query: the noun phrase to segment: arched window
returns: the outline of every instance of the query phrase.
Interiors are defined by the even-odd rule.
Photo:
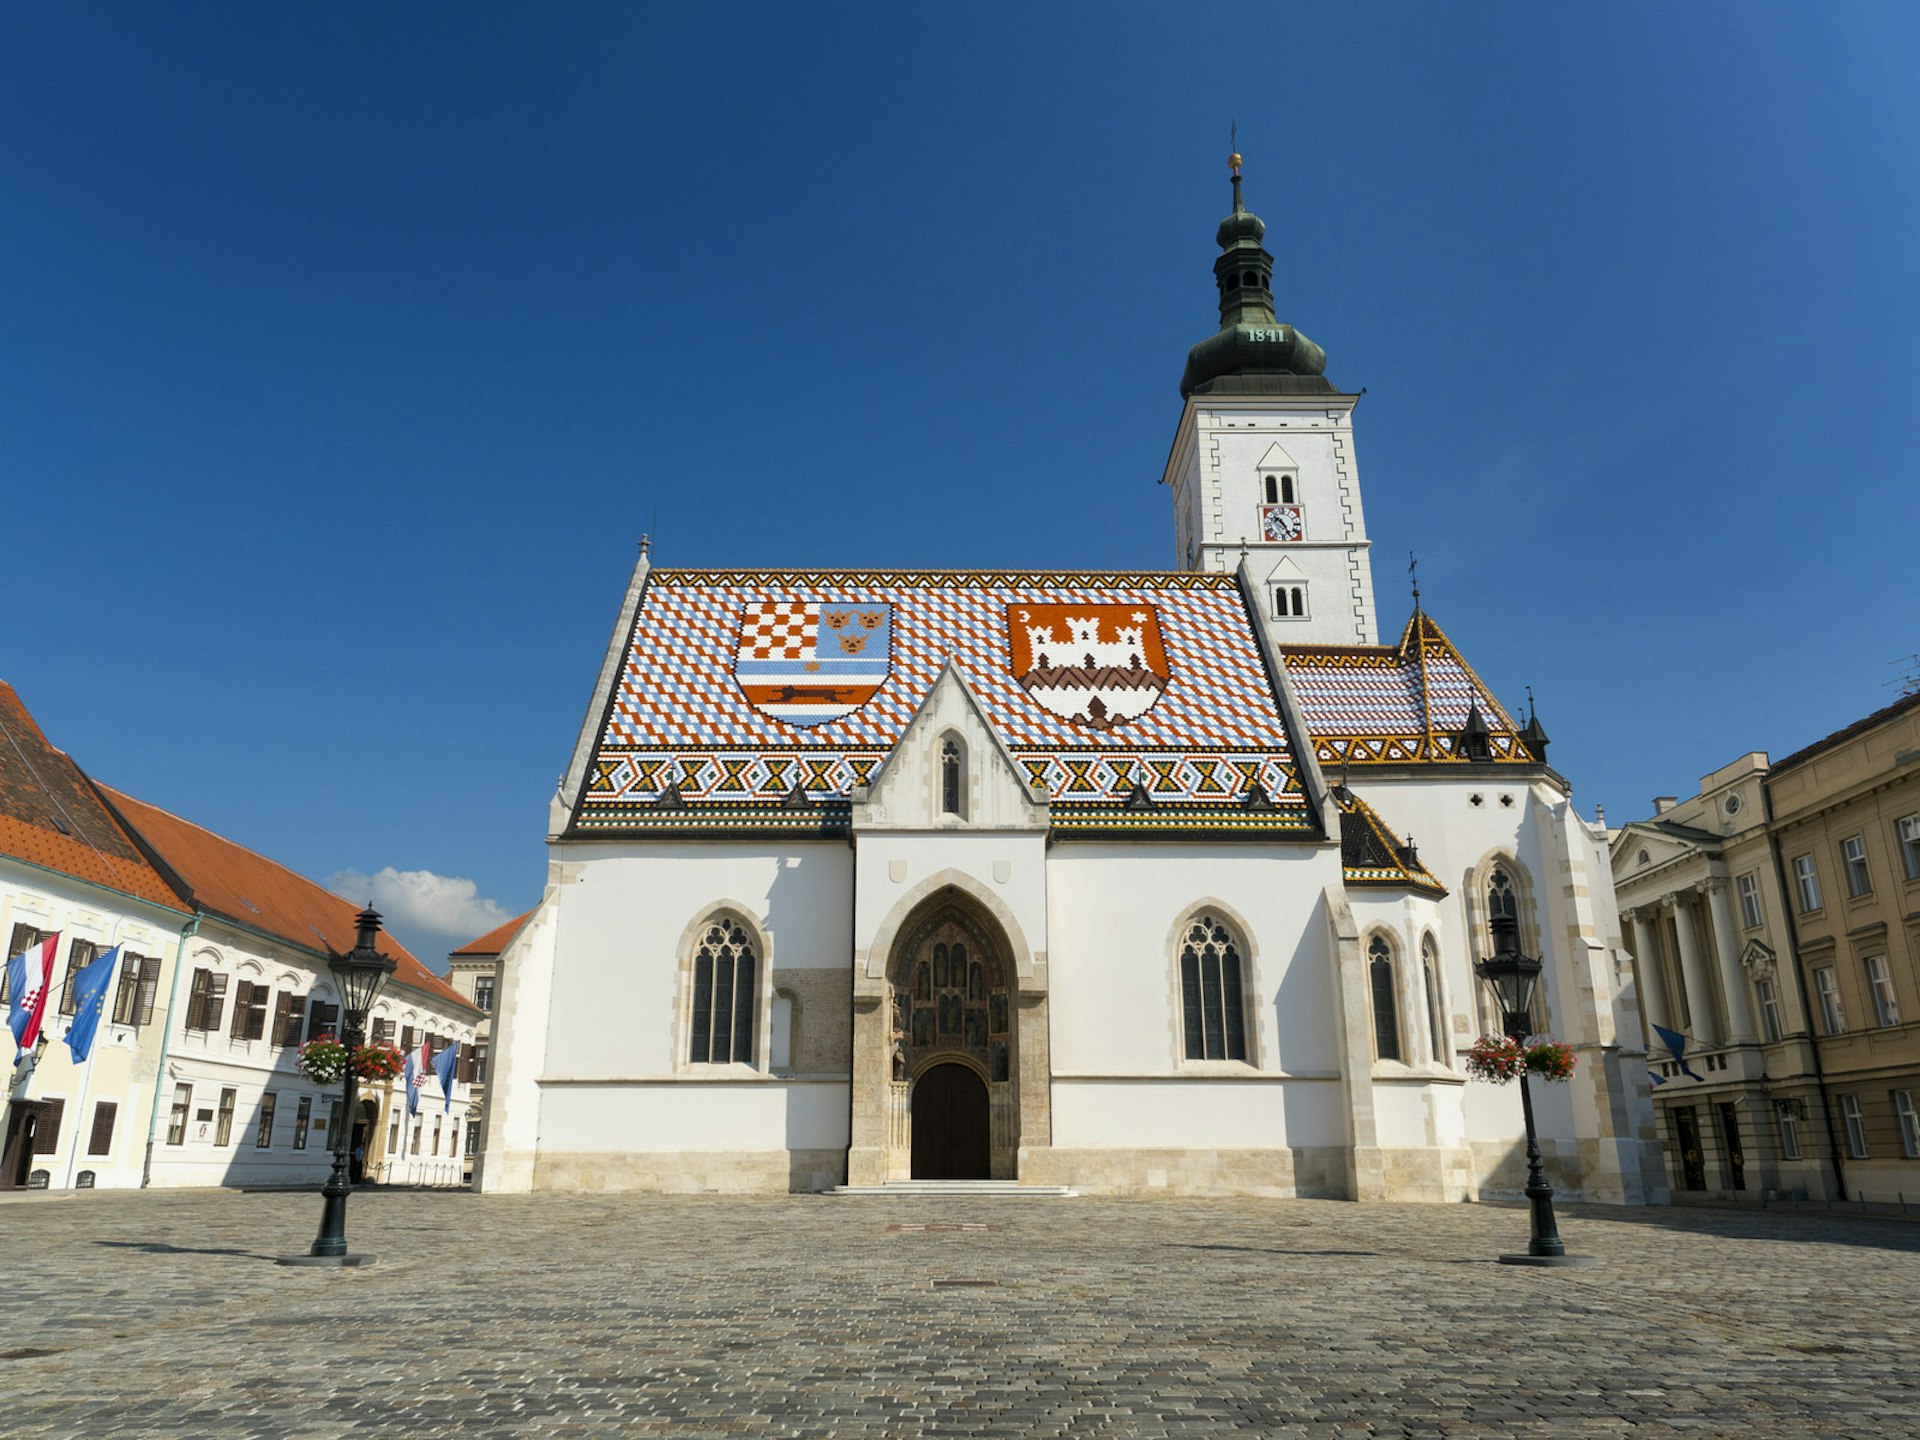
[[[942,739],[940,754],[940,792],[942,813],[965,819],[966,814],[965,755],[964,748],[956,736],[949,734]]]
[[[1215,917],[1201,914],[1188,926],[1181,949],[1180,962],[1185,1056],[1190,1059],[1246,1060],[1240,949],[1230,930]]]
[[[1301,585],[1277,586],[1273,593],[1273,613],[1275,618],[1302,618],[1306,617],[1305,596],[1305,587]]]
[[[1272,475],[1263,476],[1265,501],[1270,504],[1279,502],[1281,493],[1276,477]]]
[[[1239,289],[1240,284],[1240,276],[1236,273],[1228,274],[1226,287],[1229,292]]]
[[[1485,891],[1487,924],[1486,943],[1488,956],[1493,953],[1493,922],[1502,917],[1512,918],[1519,928],[1518,941],[1523,951],[1538,954],[1529,947],[1528,925],[1521,918],[1520,887],[1506,863],[1496,862],[1487,876]],[[1547,1031],[1546,977],[1544,970],[1534,992],[1529,1021],[1532,1033],[1541,1034]],[[1501,1028],[1505,1017],[1492,1013],[1492,1004],[1482,996],[1490,1032]],[[1538,957],[1544,962],[1547,957],[1541,953]]]
[[[1438,947],[1432,935],[1428,934],[1422,940],[1422,972],[1432,1058],[1436,1063],[1449,1064],[1450,1056],[1446,1041],[1446,1025],[1440,997]]]
[[[1391,947],[1384,936],[1375,934],[1368,944],[1369,970],[1373,1010],[1376,1059],[1398,1061],[1402,1059],[1394,969]]]
[[[694,984],[689,1059],[695,1063],[754,1062],[757,965],[751,940],[739,922],[720,915],[703,930],[694,957]]]
[[[1257,272],[1250,271],[1244,273],[1243,280],[1243,284],[1248,287],[1258,288],[1260,284],[1260,279]]]
[[[1282,475],[1279,482],[1281,503],[1293,503],[1295,499],[1294,477],[1290,475]]]
[[[1505,917],[1518,920],[1517,899],[1511,878],[1503,868],[1496,867],[1489,876],[1487,896],[1489,921]]]

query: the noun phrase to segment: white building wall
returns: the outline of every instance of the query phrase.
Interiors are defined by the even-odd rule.
[[[153,1107],[155,1071],[185,916],[59,874],[0,860],[0,945],[10,944],[15,923],[61,934],[54,971],[56,988],[65,980],[70,943],[79,938],[106,950],[117,944],[160,961],[152,1019],[145,1025],[113,1025],[113,994],[110,990],[88,1066],[74,1066],[64,1040],[71,1018],[59,1013],[59,988],[49,997],[42,1032],[49,1039],[33,1072],[19,1092],[22,1099],[65,1101],[54,1150],[34,1156],[31,1169],[45,1172],[49,1189],[71,1188],[84,1172],[91,1172],[95,1188],[135,1188],[140,1186]],[[106,1155],[90,1154],[94,1114],[102,1102],[115,1107],[113,1130]]]

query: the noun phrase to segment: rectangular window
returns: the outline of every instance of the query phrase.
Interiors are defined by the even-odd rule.
[[[421,1145],[421,1133],[424,1128],[424,1124],[416,1120],[411,1137],[410,1154],[415,1157],[419,1156]]]
[[[271,994],[271,987],[242,980],[238,987],[232,1025],[232,1038],[250,1041],[262,1039],[266,1033],[267,1007]]]
[[[1858,1097],[1851,1094],[1839,1096],[1850,1158],[1867,1159],[1869,1154],[1863,1114]]]
[[[394,1040],[395,1025],[392,1019],[383,1017],[374,1020],[372,1026],[372,1043],[383,1045],[392,1045]]]
[[[304,1095],[298,1099],[292,1149],[303,1150],[307,1147],[308,1134],[312,1116],[312,1096]]]
[[[193,975],[186,1024],[187,1030],[213,1033],[219,1030],[222,1020],[228,983],[228,976],[203,968],[197,968]]]
[[[404,1054],[413,1051],[415,1047],[415,1027],[409,1023],[401,1028],[401,1038],[399,1047]]]
[[[1845,1032],[1844,1015],[1835,970],[1831,965],[1815,968],[1814,973],[1824,1030],[1827,1035],[1837,1035]]]
[[[494,1008],[495,977],[490,975],[476,976],[475,984],[474,1003],[481,1011],[490,1013]],[[1920,836],[1920,824],[1917,824],[1916,834]],[[1920,840],[1916,840],[1916,846],[1920,846]],[[1916,822],[1920,822],[1920,817],[1915,817]]]
[[[1912,1090],[1903,1089],[1892,1091],[1892,1099],[1900,1131],[1903,1154],[1908,1159],[1920,1158],[1920,1110],[1917,1111]]]
[[[1738,876],[1737,884],[1743,927],[1749,929],[1760,927],[1764,922],[1757,872]]]
[[[230,1143],[238,1090],[228,1087],[222,1087],[220,1095],[214,1138],[215,1145],[225,1147]]]
[[[1791,1110],[1781,1110],[1778,1117],[1782,1159],[1798,1161],[1801,1157],[1798,1116]]]
[[[479,1121],[474,1120],[467,1123],[465,1137],[465,1155],[470,1156],[477,1154],[481,1125]]]
[[[388,1156],[399,1154],[400,1115],[397,1110],[391,1119],[385,1150]]]
[[[122,952],[116,983],[116,989],[111,1014],[112,1024],[137,1025],[142,985],[142,957]]]
[[[1876,1024],[1883,1027],[1898,1024],[1899,1016],[1888,960],[1885,956],[1867,957],[1864,963]]]
[[[323,1034],[338,1034],[339,1005],[314,999],[309,1001],[308,1020],[306,1029],[307,1039],[312,1040]]]
[[[45,1101],[46,1108],[41,1115],[33,1143],[33,1154],[48,1155],[56,1153],[59,1147],[59,1137],[64,1115],[64,1098],[52,1098]]]
[[[276,1103],[276,1093],[268,1090],[262,1096],[255,1142],[257,1148],[270,1148],[272,1144],[273,1129]]]
[[[1754,981],[1755,989],[1758,998],[1764,1038],[1769,1043],[1780,1041],[1784,1036],[1776,988],[1771,978]]]
[[[342,1119],[342,1101],[338,1099],[331,1099],[328,1106],[327,1132],[330,1137],[337,1136],[341,1133]]]
[[[1856,898],[1871,894],[1871,882],[1863,840],[1859,835],[1842,840],[1840,847],[1844,872],[1850,896]]]
[[[278,1047],[293,1047],[300,1043],[305,1017],[306,997],[290,991],[281,993],[276,999],[271,1042]]]
[[[1905,876],[1909,880],[1920,880],[1920,814],[1906,816],[1897,822],[1897,835]]]
[[[440,1151],[443,1117],[436,1116],[434,1120],[433,1138],[428,1153],[437,1157]]]
[[[117,1102],[102,1101],[96,1102],[87,1152],[88,1156],[106,1156],[110,1154],[112,1139],[117,1113]]]
[[[168,1146],[179,1146],[184,1143],[191,1104],[192,1087],[188,1084],[176,1084],[170,1109],[167,1142]]]
[[[74,978],[91,963],[97,952],[97,947],[90,941],[75,939],[70,941],[63,982],[58,993],[58,1013],[70,1016],[75,1013],[76,997],[73,987]]]
[[[1822,909],[1822,901],[1813,858],[1810,854],[1797,857],[1792,861],[1800,908],[1804,914]]]
[[[486,1073],[489,1057],[489,1043],[484,1041],[476,1041],[472,1048],[471,1055],[470,1082],[475,1085],[484,1085],[486,1081]]]

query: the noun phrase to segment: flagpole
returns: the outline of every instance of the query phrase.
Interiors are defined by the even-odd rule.
[[[68,1174],[65,1188],[73,1189],[86,1125],[86,1106],[90,1094],[91,1076],[96,1046],[90,1046],[88,1056],[82,1067],[82,1083],[78,1108],[75,1141],[69,1161]],[[69,1020],[69,1032],[74,1021]]]

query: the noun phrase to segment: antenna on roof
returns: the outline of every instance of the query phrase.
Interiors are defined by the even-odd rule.
[[[1920,653],[1914,653],[1888,663],[1901,668],[1901,673],[1891,680],[1883,683],[1887,686],[1897,686],[1903,697],[1920,694]]]

